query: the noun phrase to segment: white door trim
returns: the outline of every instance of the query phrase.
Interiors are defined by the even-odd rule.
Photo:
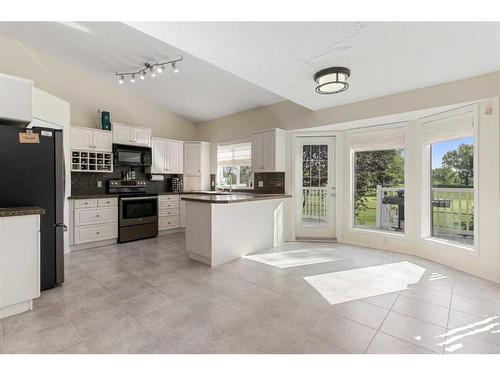
[[[308,236],[300,235],[299,223],[300,211],[302,206],[298,201],[302,195],[301,182],[301,174],[296,163],[298,163],[298,155],[303,155],[298,150],[303,141],[309,138],[312,141],[320,141],[331,142],[331,146],[329,150],[329,159],[331,159],[329,165],[329,182],[333,182],[333,187],[337,187],[338,176],[337,167],[337,156],[338,158],[336,132],[330,133],[297,133],[292,135],[291,166],[291,180],[293,200],[293,221],[294,235],[295,239],[299,238],[324,239],[336,239],[338,214],[336,208],[336,197],[331,202],[331,208],[328,215],[330,225],[323,230],[318,230],[317,234]],[[330,190],[327,195],[331,195]],[[300,189],[299,183],[298,179],[300,179]]]

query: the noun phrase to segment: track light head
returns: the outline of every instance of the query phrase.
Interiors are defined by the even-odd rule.
[[[121,75],[118,81],[119,84],[123,84],[124,82],[124,77],[125,76]]]
[[[133,75],[131,76],[130,81],[131,83],[135,83],[135,74],[131,74]]]
[[[179,71],[179,69],[177,67],[175,62],[172,63],[173,71],[176,75]]]
[[[154,69],[152,68],[154,67],[150,67],[150,74],[152,78],[153,76],[153,79],[156,75],[156,73]]]
[[[140,74],[139,78],[142,80],[146,79],[145,78],[145,73],[143,70]]]
[[[163,71],[163,67],[160,65],[158,65],[156,69],[156,70],[160,75]]]

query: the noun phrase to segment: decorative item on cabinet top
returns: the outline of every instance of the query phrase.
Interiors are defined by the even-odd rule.
[[[71,127],[71,172],[86,172],[109,173],[113,171],[112,144],[112,133],[108,131],[96,129],[80,127]]]

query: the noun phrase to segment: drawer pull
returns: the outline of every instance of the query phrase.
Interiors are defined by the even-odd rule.
[[[88,205],[88,202],[84,202],[85,205]]]
[[[101,234],[99,233],[101,232],[96,232],[97,235]]]
[[[97,218],[101,216],[99,215],[98,213],[96,216]]]

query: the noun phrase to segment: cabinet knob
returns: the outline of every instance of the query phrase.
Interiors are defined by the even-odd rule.
[[[99,213],[98,215],[97,213],[96,217],[100,217]]]
[[[99,233],[101,232],[96,232],[97,235],[101,234]]]

